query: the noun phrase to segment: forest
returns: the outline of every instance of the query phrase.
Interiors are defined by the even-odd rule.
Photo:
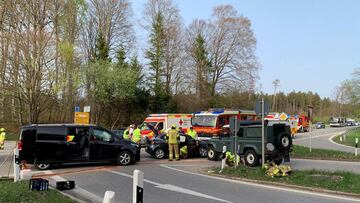
[[[185,25],[176,2],[171,0],[149,0],[144,4],[140,22],[134,18],[131,0],[1,0],[0,8],[0,124],[4,125],[17,126],[36,123],[73,123],[75,106],[91,106],[91,122],[113,129],[135,123],[140,123],[149,113],[189,113],[210,108],[223,108],[254,109],[255,101],[263,97],[271,103],[271,111],[293,114],[306,113],[308,104],[314,106],[314,120],[327,122],[330,116],[345,116],[357,118],[360,113],[357,109],[360,72],[354,72],[353,78],[346,80],[335,89],[333,98],[322,98],[315,92],[296,92],[284,93],[277,89],[280,81],[274,78],[274,94],[267,94],[258,89],[259,71],[263,68],[256,54],[257,41],[250,20],[230,5],[220,5],[213,8],[210,19],[193,19],[191,24]],[[145,33],[146,39],[136,39],[136,32]]]

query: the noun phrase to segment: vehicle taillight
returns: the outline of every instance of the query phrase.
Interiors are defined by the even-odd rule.
[[[18,141],[18,150],[21,151],[22,149],[22,141],[20,141],[22,140]]]

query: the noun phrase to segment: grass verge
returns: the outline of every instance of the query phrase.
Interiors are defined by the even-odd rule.
[[[351,131],[346,135],[346,139],[341,142],[340,139],[340,135],[335,136],[333,139],[334,142],[345,145],[353,147],[355,147],[355,140],[357,137],[359,141],[360,139],[360,129],[356,129],[356,130]],[[359,143],[358,146],[359,148]]]
[[[19,134],[15,133],[6,133],[6,140],[11,141],[17,141],[19,138]]]
[[[345,172],[339,171],[334,172],[314,170],[308,170],[302,171],[296,170],[292,172],[290,176],[284,177],[275,177],[273,178],[265,175],[265,171],[259,167],[253,168],[245,167],[243,166],[236,169],[232,168],[225,168],[221,175],[231,178],[235,177],[254,180],[260,181],[273,182],[281,184],[292,185],[306,187],[310,187],[313,189],[323,189],[338,192],[352,193],[360,196],[360,175],[349,172]],[[214,173],[218,174],[219,168],[213,169]]]
[[[25,203],[30,202],[45,203],[49,202],[64,203],[74,203],[76,202],[67,197],[62,195],[62,194],[55,190],[50,189],[47,191],[33,191],[29,189],[28,181],[23,181],[15,183],[13,181],[9,180],[0,180],[0,202],[2,203],[6,203],[21,202]]]
[[[308,147],[298,146],[300,145],[294,145],[293,151],[291,153],[291,158],[313,159],[331,160],[344,161],[360,161],[360,156],[356,156],[352,153],[342,152],[334,150],[320,149],[312,148],[312,152],[310,152]]]

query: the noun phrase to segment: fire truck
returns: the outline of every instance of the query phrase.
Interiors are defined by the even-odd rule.
[[[188,132],[187,131],[191,126],[191,122],[192,114],[150,114],[144,121],[140,126],[142,139],[141,137],[141,144],[146,144],[145,137],[148,137],[150,140],[154,135],[154,131],[162,132],[168,129],[173,125],[175,125],[182,128],[184,132]]]
[[[294,122],[296,129],[296,133],[299,132],[308,132],[309,130],[309,117],[304,115],[297,115],[291,116],[289,114],[287,120],[292,121],[297,121],[295,122]],[[279,116],[281,115],[278,113],[270,113],[264,118],[267,120],[280,120]]]
[[[248,110],[226,109],[210,109],[206,111],[195,112],[192,119],[191,123],[193,127],[197,132],[199,140],[205,140],[215,136],[219,136],[223,131],[223,127],[229,125],[230,117],[237,116],[238,120],[256,120],[257,116],[255,111]]]

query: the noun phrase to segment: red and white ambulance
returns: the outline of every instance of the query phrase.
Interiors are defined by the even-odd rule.
[[[158,131],[165,131],[170,128],[171,128],[172,125],[176,125],[177,128],[181,127],[185,133],[191,126],[191,122],[192,114],[150,114],[144,121],[140,126],[142,138],[142,143],[145,143],[145,137],[147,137],[151,139],[154,135],[154,134],[151,128],[155,129]]]

